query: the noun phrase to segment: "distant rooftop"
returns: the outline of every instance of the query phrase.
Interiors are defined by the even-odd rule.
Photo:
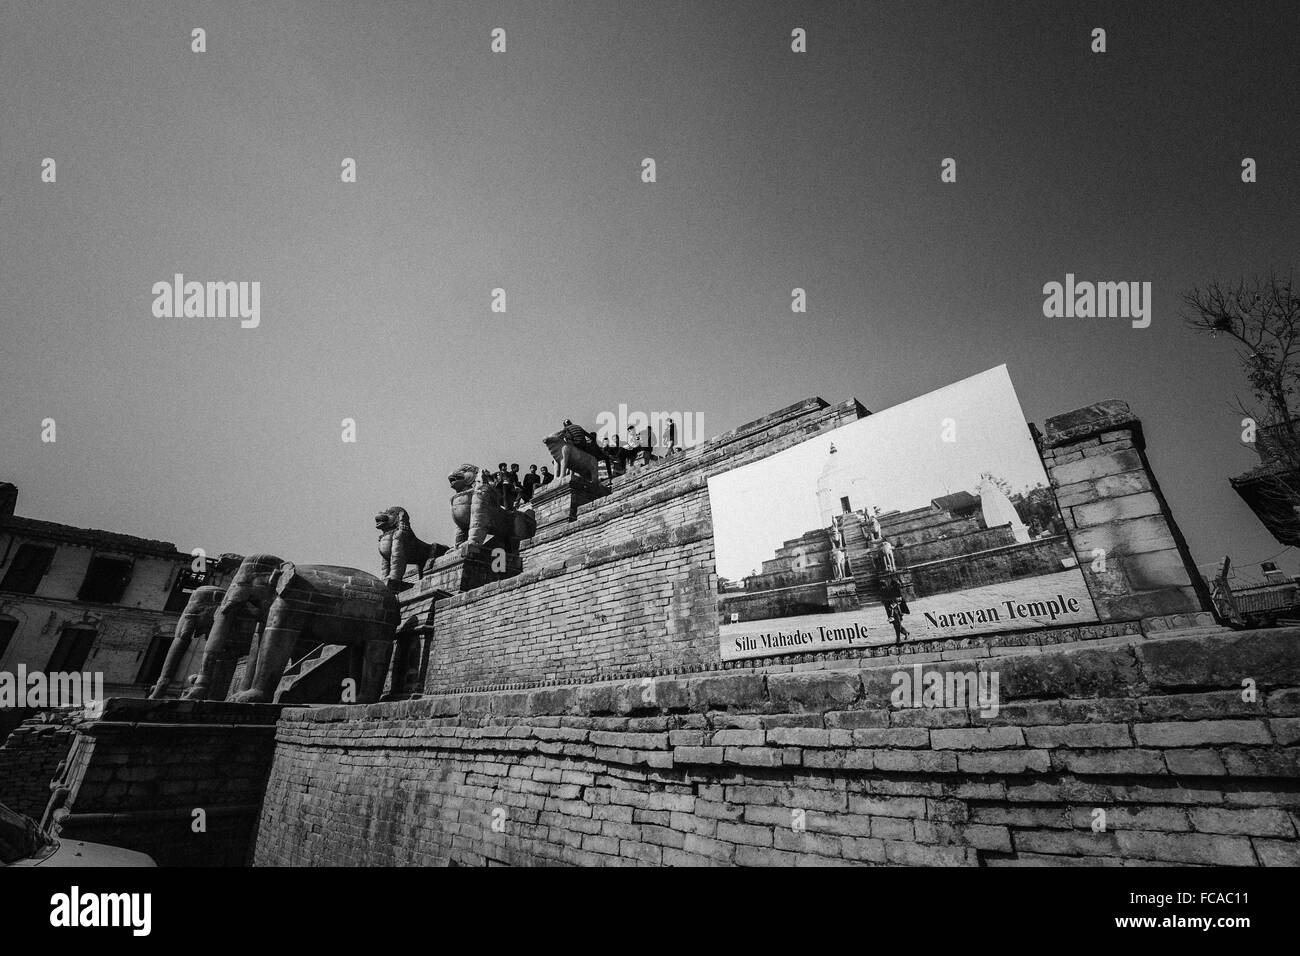
[[[180,553],[174,543],[103,530],[83,528],[18,516],[13,513],[16,506],[18,490],[12,483],[4,482],[0,484],[0,530],[28,537],[74,544],[82,544],[107,549],[171,557]]]
[[[932,499],[931,505],[940,511],[958,512],[970,510],[980,505],[980,498],[964,490],[955,493]]]

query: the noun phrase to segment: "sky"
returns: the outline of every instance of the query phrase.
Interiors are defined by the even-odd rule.
[[[853,510],[907,511],[928,506],[933,499],[961,491],[979,494],[980,476],[986,472],[1004,481],[1013,493],[1048,483],[1047,478],[1005,368],[1000,366],[840,427],[771,456],[709,478],[709,487],[717,573],[735,581],[761,566],[784,543],[825,525],[818,509],[817,491],[820,479],[829,463],[838,475],[855,479],[852,493],[842,478],[831,485],[833,513],[839,513],[838,495],[850,494]]]
[[[462,463],[546,462],[542,439],[569,417],[592,428],[601,412],[671,410],[699,415],[712,436],[812,395],[880,410],[1005,362],[1029,421],[1117,397],[1143,419],[1151,461],[1198,563],[1259,561],[1281,550],[1226,482],[1253,463],[1232,404],[1246,384],[1228,347],[1190,334],[1177,316],[1180,292],[1210,280],[1294,268],[1300,211],[1294,106],[1300,96],[1293,46],[1300,4],[1278,3],[653,2],[172,2],[3,4],[0,29],[0,478],[20,486],[19,515],[173,541],[184,550],[271,552],[293,561],[376,568],[374,513],[401,504],[425,540],[452,541],[447,474]],[[1093,281],[1151,281],[1152,323],[1043,317],[1043,286],[1069,274]],[[179,272],[189,280],[260,282],[261,320],[155,317],[151,287]],[[1090,53],[1092,28],[1107,29],[1107,52]],[[1258,162],[1258,183],[1240,182],[1245,156]],[[941,161],[957,159],[957,182],[940,182]],[[807,30],[807,53],[791,52],[793,28]],[[492,289],[506,289],[507,313],[491,312]],[[807,313],[791,312],[792,288],[806,290]],[[506,30],[506,53],[491,53],[491,30]],[[191,52],[192,28],[206,30],[206,53]],[[43,158],[56,159],[56,182],[41,182]],[[655,159],[657,182],[641,182],[643,158]],[[357,161],[357,182],[340,181],[346,157]],[[356,420],[356,442],[341,441],[343,418]],[[45,418],[56,420],[56,442],[40,441]]]

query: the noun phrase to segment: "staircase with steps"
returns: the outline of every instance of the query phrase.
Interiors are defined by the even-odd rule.
[[[321,644],[313,648],[305,655],[287,666],[277,688],[274,700],[281,703],[339,703],[343,681],[350,673],[350,648],[345,645],[329,645]]]
[[[850,573],[855,582],[857,596],[860,606],[867,606],[881,603],[881,594],[876,563],[859,515],[853,512],[840,514],[835,519],[842,532]]]

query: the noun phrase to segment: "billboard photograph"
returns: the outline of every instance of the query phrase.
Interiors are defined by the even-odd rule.
[[[1005,366],[1000,366],[834,430],[772,456],[708,479],[719,585],[720,647],[723,660],[967,636],[971,634],[1093,622],[1097,616],[1059,509]]]

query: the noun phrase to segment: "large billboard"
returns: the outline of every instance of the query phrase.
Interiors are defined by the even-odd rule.
[[[1066,532],[1066,527],[1005,367],[1000,366],[821,435],[764,459],[709,479],[719,593],[720,648],[723,660],[958,637],[981,633],[1093,622],[1098,617]]]

